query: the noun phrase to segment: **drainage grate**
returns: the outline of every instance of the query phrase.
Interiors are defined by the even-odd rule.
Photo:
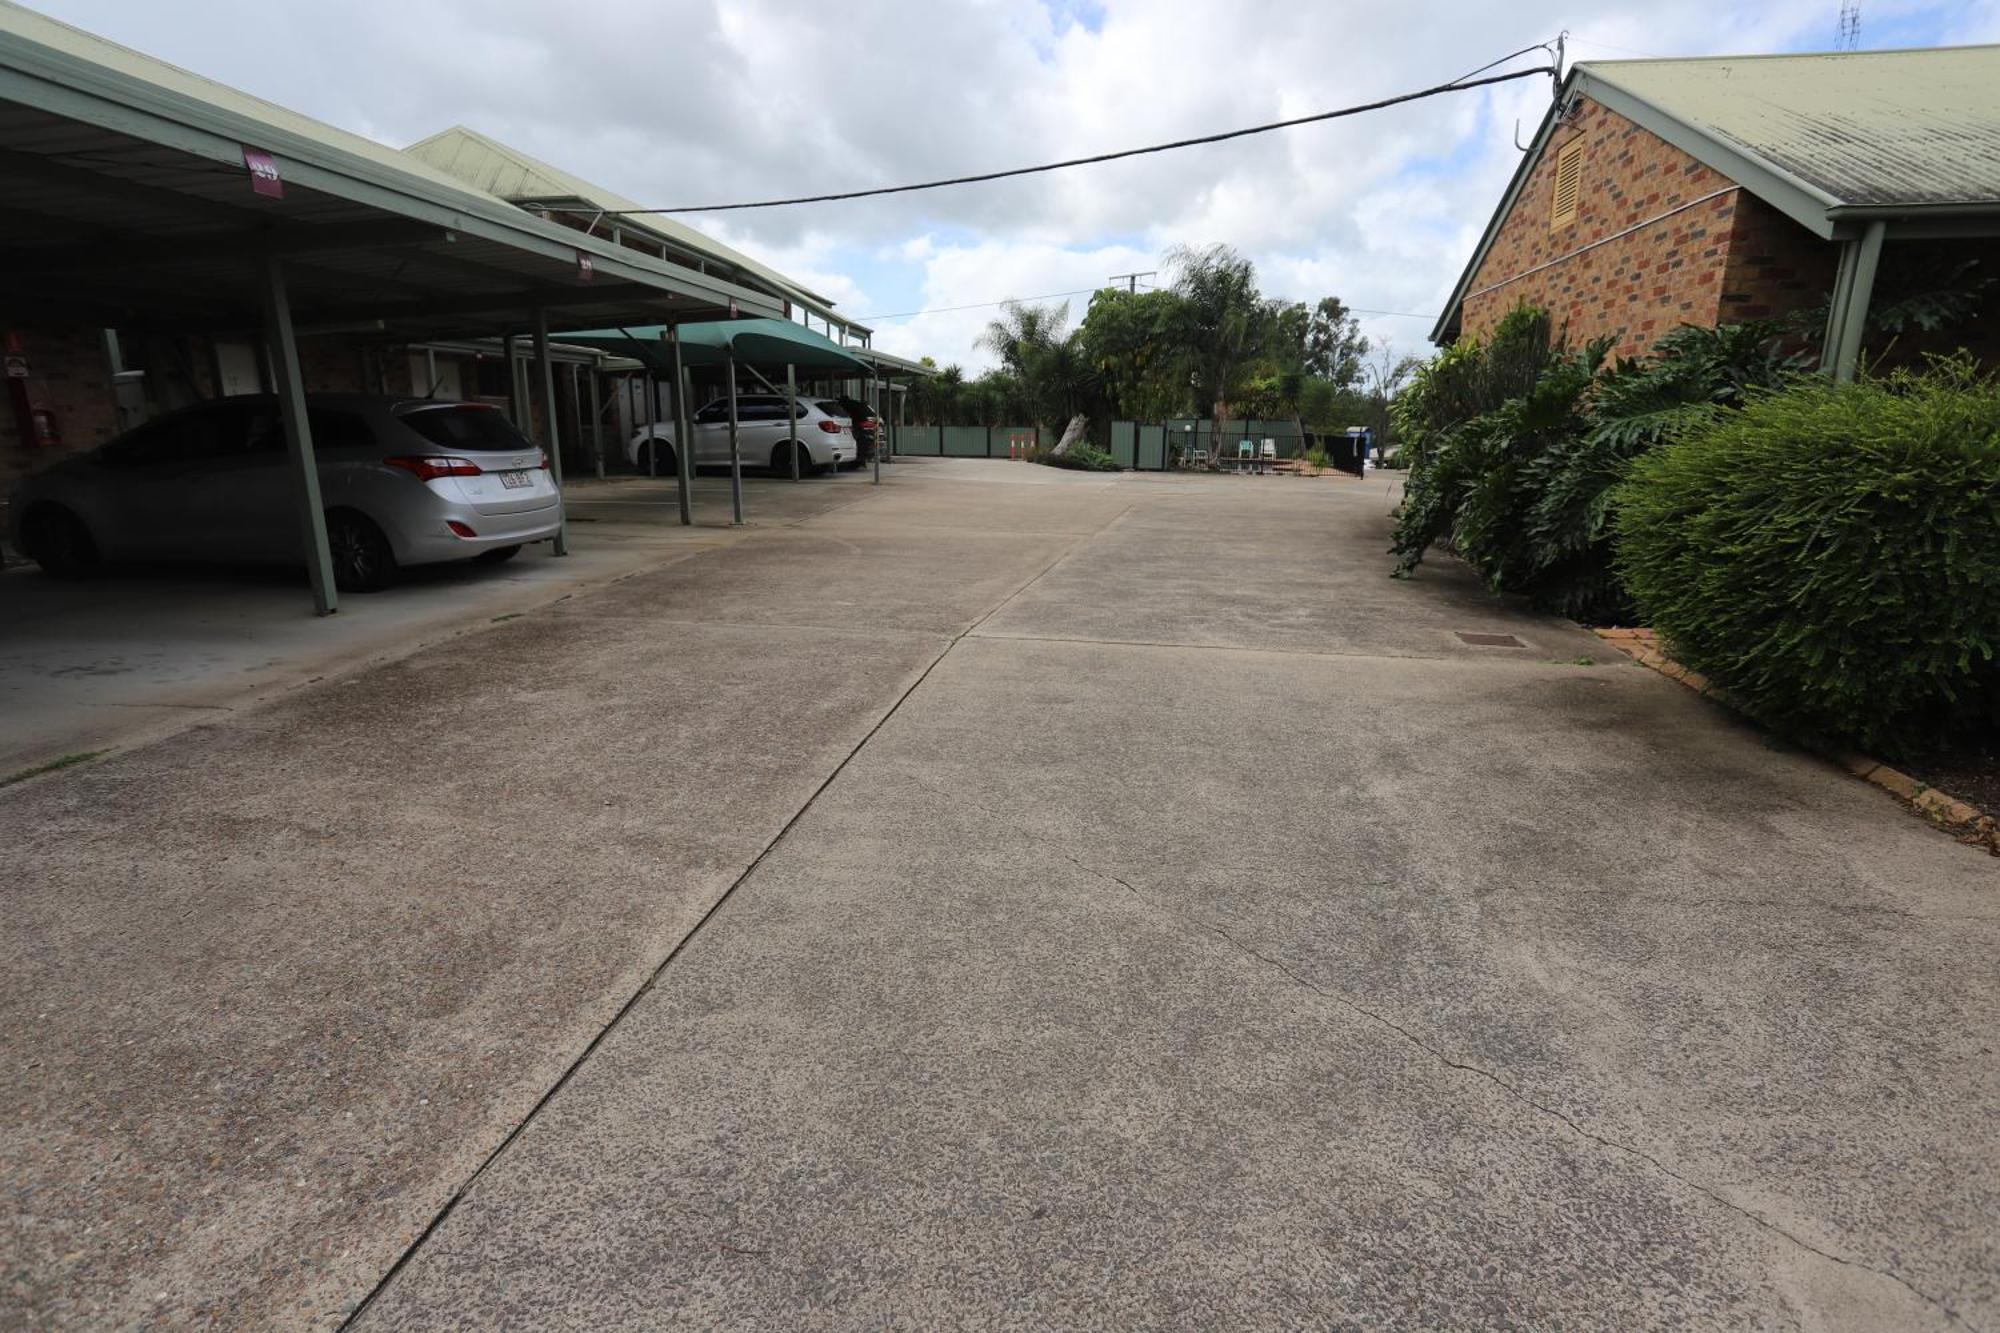
[[[1514,648],[1523,648],[1527,646],[1511,634],[1477,633],[1460,631],[1455,634],[1460,640],[1469,645],[1476,646]]]

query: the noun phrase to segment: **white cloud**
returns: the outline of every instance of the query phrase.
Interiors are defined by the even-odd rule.
[[[981,333],[999,311],[986,303],[1005,297],[1025,300],[1059,292],[1095,290],[1114,274],[1154,268],[1152,252],[1122,244],[1083,249],[1033,241],[985,241],[967,245],[928,244],[920,309],[939,311],[911,319],[881,321],[876,328],[876,346],[895,354],[910,357],[932,355],[942,364],[985,365],[991,357],[977,346]],[[1080,321],[1089,300],[1086,294],[1066,298],[1072,324]]]

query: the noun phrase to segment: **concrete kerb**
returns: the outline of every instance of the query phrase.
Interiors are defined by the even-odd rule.
[[[1817,748],[1819,755],[1860,779],[1892,795],[1915,812],[1955,837],[1986,847],[1993,855],[2000,856],[2000,822],[1965,802],[1936,789],[1876,759],[1850,751]],[[1642,627],[1599,627],[1592,632],[1639,663],[1741,713],[1741,707],[1729,693],[1673,659],[1661,645],[1654,630]]]

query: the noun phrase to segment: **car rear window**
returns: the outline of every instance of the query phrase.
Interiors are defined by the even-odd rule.
[[[842,419],[849,419],[849,414],[846,408],[837,401],[818,401],[816,405],[820,411],[830,416]]]
[[[437,407],[420,407],[400,413],[400,420],[431,443],[443,448],[470,451],[516,451],[534,447],[498,409],[484,406],[456,404]]]

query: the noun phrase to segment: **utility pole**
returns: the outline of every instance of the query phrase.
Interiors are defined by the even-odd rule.
[[[1110,281],[1114,282],[1122,280],[1128,281],[1128,291],[1135,293],[1137,280],[1142,277],[1156,276],[1158,271],[1154,270],[1118,275],[1112,275]]]
[[[1843,50],[1854,50],[1858,48],[1860,24],[1860,0],[1843,0],[1839,12],[1836,49]]]

